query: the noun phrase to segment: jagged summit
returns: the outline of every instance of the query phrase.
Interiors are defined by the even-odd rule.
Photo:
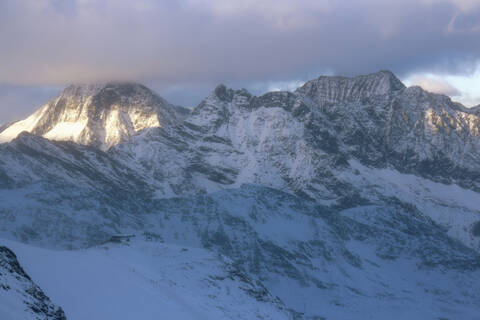
[[[103,98],[107,96],[116,97],[129,96],[139,94],[157,96],[150,89],[141,84],[133,82],[129,82],[111,81],[112,82],[77,84],[73,84],[67,87],[62,91],[61,96],[66,97],[74,97],[86,99],[90,97],[94,97]],[[110,106],[106,104],[105,107]]]
[[[333,76],[321,76],[315,79],[309,81],[294,91],[294,95],[298,95],[306,97],[320,105],[340,103],[351,101],[358,101],[373,96],[384,95],[406,89],[406,87],[391,71],[383,70],[375,73],[353,77]],[[258,97],[253,95],[245,89],[236,90],[227,87],[223,84],[219,84],[207,98],[197,107],[197,111],[204,109],[206,105],[217,102],[224,103],[231,103],[235,100],[241,100],[246,103],[253,101],[259,102],[264,102],[265,98],[277,97],[279,93],[270,92]],[[234,102],[238,105],[238,101]]]
[[[226,102],[231,102],[236,94],[248,98],[252,97],[252,94],[248,92],[249,91],[243,88],[238,90],[228,88],[223,84],[219,84],[214,90],[210,96],[210,97],[219,99],[220,100]]]
[[[295,91],[308,97],[320,105],[332,104],[347,101],[358,101],[371,96],[382,95],[405,89],[405,85],[390,71],[380,71],[380,72],[353,77],[329,76],[320,76],[319,78],[309,81]]]
[[[321,104],[336,103],[347,101],[356,101],[367,97],[386,94],[407,88],[391,71],[383,70],[375,73],[353,77],[335,76],[321,76],[316,79],[310,80],[294,92],[303,95],[304,95]],[[252,94],[245,89],[236,90],[227,87],[223,84],[219,84],[207,98],[212,98],[227,102],[231,102],[235,95],[251,98]]]
[[[13,124],[0,133],[0,143],[11,141],[21,132],[26,131],[53,140],[69,140],[77,143],[96,146],[104,150],[127,139],[134,134],[143,129],[153,127],[162,127],[172,125],[178,122],[176,108],[146,87],[137,83],[114,82],[95,84],[73,85],[68,87],[56,98],[42,107],[29,117]]]

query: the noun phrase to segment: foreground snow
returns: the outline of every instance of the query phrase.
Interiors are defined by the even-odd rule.
[[[34,281],[30,277],[21,266],[15,254],[9,248],[0,245],[0,319],[17,320],[35,319],[36,320],[66,320],[65,315],[62,309],[53,303],[50,299]]]
[[[289,315],[278,301],[268,301],[271,297],[265,296],[265,301],[259,301],[251,294],[262,289],[238,275],[227,259],[216,255],[204,249],[189,248],[152,242],[133,240],[127,244],[108,244],[84,250],[72,251],[58,251],[43,249],[5,240],[0,240],[0,245],[5,245],[14,251],[26,271],[55,303],[63,307],[68,320],[143,319],[288,319]],[[3,307],[0,311],[0,318],[5,319],[1,312],[7,308]],[[2,299],[0,305],[9,302]]]
[[[37,226],[37,232],[45,236],[28,238],[30,245],[4,240],[0,243],[12,249],[25,269],[53,302],[63,308],[68,319],[115,319],[148,319],[158,317],[181,319],[278,319],[286,318],[311,319],[459,319],[475,320],[480,310],[480,296],[477,285],[480,280],[480,259],[478,253],[447,236],[445,229],[407,205],[399,203],[384,207],[369,205],[338,211],[271,189],[254,186],[245,186],[241,188],[185,198],[164,199],[151,203],[156,211],[137,216],[142,222],[141,228],[125,227],[121,224],[95,225],[70,212],[70,219],[51,221],[48,231],[43,229],[47,216],[36,213],[38,220],[21,220],[28,225]],[[103,234],[111,233],[115,225],[122,234],[137,234],[130,242],[122,244],[107,242],[88,248],[71,251],[43,249],[34,246],[56,243],[57,248],[73,247],[91,235],[85,231],[96,227]]]

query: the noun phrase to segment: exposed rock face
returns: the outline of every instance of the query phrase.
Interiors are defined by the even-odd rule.
[[[176,109],[163,99],[142,85],[130,83],[108,83],[100,85],[73,85],[67,88],[55,99],[41,108],[31,116],[10,126],[0,133],[0,142],[10,141],[23,131],[29,132],[54,140],[67,140],[82,144],[95,146],[105,150],[114,145],[126,140],[139,131],[147,128],[169,126],[178,122]]]
[[[321,107],[334,104],[350,102],[360,102],[365,99],[374,96],[388,95],[406,88],[402,82],[389,71],[381,71],[375,74],[358,76],[353,78],[322,76],[314,80],[309,81],[295,91],[298,93],[307,96],[313,101]]]
[[[28,320],[26,319],[39,320],[67,320],[62,309],[51,302],[50,298],[46,296],[42,289],[35,284],[19,263],[14,253],[6,247],[0,245],[0,317],[3,319],[9,319],[13,320],[17,319]]]
[[[359,102],[346,102],[319,109],[312,107],[313,121],[308,125],[317,132],[333,137],[339,147],[339,152],[350,158],[355,158],[368,165],[379,167],[391,165],[400,171],[411,173],[448,183],[455,181],[465,187],[479,190],[480,184],[477,162],[480,155],[479,151],[480,141],[479,136],[480,118],[472,111],[452,102],[448,97],[427,92],[418,87],[411,87],[385,95],[371,97]]]

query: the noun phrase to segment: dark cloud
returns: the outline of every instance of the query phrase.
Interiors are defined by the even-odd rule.
[[[158,91],[182,98],[175,101],[190,104],[219,82],[249,87],[255,84],[276,81],[305,80],[323,73],[351,75],[373,72],[382,69],[390,69],[402,77],[413,73],[430,72],[441,74],[468,74],[474,71],[480,58],[480,0],[365,0],[359,1],[323,0],[265,0],[261,1],[189,0],[167,1],[145,0],[128,1],[104,0],[1,0],[0,5],[0,82],[21,85],[49,85],[62,86],[72,82],[110,80],[132,80],[152,84]],[[179,93],[182,88],[189,89],[191,93]]]

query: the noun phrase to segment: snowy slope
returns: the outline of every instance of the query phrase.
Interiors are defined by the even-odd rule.
[[[27,242],[31,241],[49,247],[69,240],[74,247],[90,245],[104,239],[106,232],[114,233],[119,226],[133,225],[138,226],[142,224],[134,214],[140,212],[151,195],[150,188],[131,170],[97,149],[68,142],[52,142],[43,138],[22,132],[18,138],[8,144],[0,145],[0,232],[3,236]]]
[[[19,263],[15,254],[8,248],[4,246],[0,246],[0,318],[11,320],[25,320],[29,319],[36,320],[66,320],[63,310],[51,302],[50,298],[46,296],[40,287],[32,280]]]
[[[338,180],[354,185],[362,198],[374,203],[383,203],[390,200],[396,200],[413,205],[418,210],[441,225],[446,227],[450,236],[461,241],[469,246],[478,250],[480,241],[479,237],[473,233],[474,227],[480,219],[480,193],[461,187],[455,184],[445,184],[433,181],[411,174],[405,174],[391,168],[377,169],[365,166],[356,161],[351,161],[350,165],[353,170],[345,170],[337,172]]]
[[[479,262],[477,253],[452,240],[445,234],[445,230],[401,202],[386,207],[364,206],[338,212],[274,190],[245,186],[239,190],[230,190],[190,199],[159,200],[156,206],[163,214],[150,216],[151,228],[160,234],[166,241],[187,244],[199,243],[229,256],[252,275],[256,275],[273,294],[279,296],[287,306],[305,317],[325,317],[329,319],[353,319],[376,318],[402,319],[409,318],[420,319],[437,317],[475,319],[479,307],[477,290],[473,280],[479,276]],[[405,276],[398,278],[399,273]]]
[[[177,123],[177,109],[144,86],[130,83],[108,83],[95,85],[73,85],[67,88],[55,99],[38,110],[26,119],[14,123],[0,133],[0,143],[10,141],[24,131],[36,134],[52,140],[73,141],[82,144],[93,145],[105,150],[114,145],[126,140],[137,132],[146,128],[168,126]]]
[[[95,227],[106,235],[137,234],[128,246],[108,242],[92,248],[72,251],[55,251],[36,248],[9,241],[3,241],[17,253],[21,263],[47,294],[65,310],[66,314],[96,310],[109,320],[110,305],[120,301],[131,301],[131,305],[124,303],[125,310],[120,309],[125,315],[141,301],[160,300],[142,307],[152,313],[157,312],[156,305],[163,306],[162,300],[174,309],[162,308],[183,315],[176,307],[179,302],[168,295],[168,290],[155,294],[157,286],[174,291],[190,308],[210,319],[222,318],[216,310],[223,305],[226,318],[241,319],[245,313],[250,319],[258,303],[243,294],[246,285],[243,280],[225,283],[225,270],[233,269],[240,279],[246,278],[249,285],[255,285],[253,296],[268,304],[258,308],[268,314],[283,305],[274,297],[278,296],[288,310],[300,318],[355,319],[373,318],[405,319],[446,318],[476,319],[479,308],[480,255],[449,237],[444,229],[407,204],[399,201],[385,206],[366,205],[344,210],[336,210],[272,189],[246,185],[239,189],[233,189],[191,197],[154,200],[149,211],[136,216],[144,225],[118,227],[115,234],[107,225],[96,225],[94,219],[83,220],[78,216],[66,213],[71,220],[57,222],[48,232],[36,223],[37,231],[56,241],[56,246],[75,247],[78,234]],[[86,298],[78,298],[97,286],[102,286]],[[70,232],[70,236],[59,239],[54,234]],[[199,302],[198,296],[210,298]],[[222,296],[218,290],[231,293]],[[60,288],[57,283],[69,284]],[[204,304],[208,310],[198,308]]]
[[[184,198],[163,199],[152,202],[152,211],[139,216],[144,222],[144,226],[135,230],[128,228],[117,230],[121,234],[137,234],[129,243],[119,244],[107,242],[91,248],[71,251],[56,251],[37,248],[6,240],[2,242],[16,252],[23,267],[49,296],[61,306],[69,318],[92,318],[88,311],[93,310],[104,318],[128,319],[132,311],[137,313],[140,303],[146,317],[163,311],[180,316],[204,315],[207,319],[280,318],[285,310],[292,310],[285,317],[341,319],[387,318],[392,319],[426,319],[447,318],[476,319],[480,305],[477,284],[480,279],[480,255],[447,236],[446,231],[411,207],[400,202],[384,206],[364,206],[337,211],[273,189],[245,186],[240,189],[226,190],[206,195]],[[71,223],[55,226],[59,230],[77,227]],[[63,246],[73,240],[62,239]],[[121,305],[112,310],[111,305],[117,305]]]
[[[49,295],[63,307],[67,318],[71,320],[96,319],[230,319],[289,319],[290,315],[285,309],[282,303],[274,298],[262,287],[250,281],[247,276],[239,273],[227,258],[212,253],[204,249],[192,248],[164,244],[153,241],[148,242],[144,240],[134,239],[124,244],[109,243],[89,249],[77,251],[55,251],[32,247],[9,241],[0,241],[15,251],[24,267],[45,291]]]

